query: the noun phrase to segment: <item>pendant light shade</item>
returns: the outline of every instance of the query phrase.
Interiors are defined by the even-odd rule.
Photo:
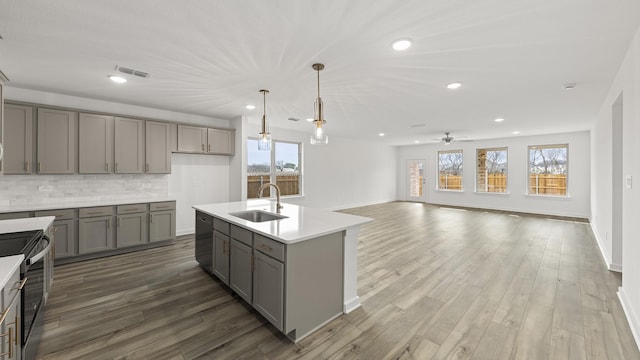
[[[314,126],[313,132],[310,139],[311,144],[317,145],[320,144],[328,144],[328,137],[324,128],[326,124],[326,120],[324,119],[323,108],[323,104],[320,95],[320,79],[319,72],[324,69],[324,64],[317,63],[312,65],[312,67],[317,73],[317,97],[315,102],[314,113],[314,118],[313,122]]]
[[[259,91],[263,94],[263,111],[261,132],[259,133],[258,146],[258,151],[271,151],[271,135],[269,131],[268,123],[266,117],[266,95],[270,91],[263,89]]]

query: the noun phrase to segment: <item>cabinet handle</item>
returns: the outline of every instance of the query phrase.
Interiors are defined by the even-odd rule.
[[[0,337],[8,337],[8,352],[2,353],[0,353],[0,356],[8,356],[9,359],[13,358],[13,341],[14,343],[13,334],[13,329],[10,327],[8,327],[7,333],[1,334],[0,333]],[[7,313],[9,309],[8,307],[7,311]]]
[[[149,170],[150,168],[148,162],[146,165],[146,172],[147,172],[151,171]]]
[[[91,215],[95,215],[103,213],[101,212],[89,212],[86,214]]]
[[[116,161],[115,166],[115,171],[113,171],[117,173],[118,171],[118,165]]]
[[[170,207],[168,206],[158,206],[154,209],[158,210],[156,209],[166,209]],[[203,218],[202,221],[205,221]]]
[[[150,213],[150,223],[153,223],[153,215],[154,214]]]
[[[104,171],[105,170],[107,173],[108,171],[108,163],[105,163]]]
[[[41,172],[41,162],[38,162],[37,168],[38,172]]]
[[[20,317],[17,313],[16,316],[15,320],[16,328],[15,343],[16,347],[19,346],[20,334]]]
[[[201,148],[203,152],[204,150],[204,144],[201,144]]]
[[[208,144],[208,152],[211,152],[211,146],[212,145]]]
[[[120,219],[118,216],[117,221],[117,227],[120,227]]]
[[[25,285],[27,280],[28,280],[28,278],[24,278],[19,284],[17,288],[15,289],[17,290],[19,290],[17,291],[22,290]]]
[[[271,252],[272,250],[272,248],[266,245],[262,244],[261,243],[258,247],[264,250]]]

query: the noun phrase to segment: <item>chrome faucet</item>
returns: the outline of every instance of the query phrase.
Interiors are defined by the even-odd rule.
[[[284,208],[283,207],[280,202],[280,188],[275,184],[271,183],[268,183],[264,184],[259,188],[257,196],[261,199],[263,191],[266,188],[271,187],[271,186],[275,188],[276,192],[276,202],[277,200],[276,207],[276,212],[280,214],[280,209]]]

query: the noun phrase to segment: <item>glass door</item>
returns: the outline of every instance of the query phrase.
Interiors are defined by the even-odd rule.
[[[426,202],[426,191],[425,184],[426,184],[424,171],[425,165],[425,160],[407,160],[407,177],[408,181],[407,186],[407,201]]]

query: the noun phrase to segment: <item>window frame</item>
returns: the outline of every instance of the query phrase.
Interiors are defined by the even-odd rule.
[[[508,195],[510,190],[509,185],[509,146],[503,146],[501,147],[494,147],[480,148],[476,148],[475,155],[475,169],[474,173],[475,193],[478,194],[504,195]],[[505,190],[501,192],[479,190],[478,167],[479,167],[478,160],[478,152],[482,150],[487,151],[505,151],[506,155],[505,163],[506,177],[505,181],[506,183],[504,187]],[[488,188],[488,182],[486,179],[484,186]]]
[[[459,149],[455,150],[437,150],[437,160],[436,165],[437,169],[436,174],[436,185],[437,183],[436,189],[437,191],[456,192],[464,192],[464,153],[463,149]],[[461,171],[460,189],[456,189],[442,188],[440,185],[440,155],[448,153],[460,153],[462,160],[461,168],[460,173]]]
[[[570,154],[569,147],[569,143],[561,143],[559,144],[531,145],[527,146],[527,165],[526,188],[526,195],[536,197],[556,199],[562,199],[570,197],[569,190],[569,158]],[[540,148],[566,148],[565,179],[565,192],[563,195],[545,194],[534,193],[530,191],[530,176],[532,175],[531,168],[531,156],[530,154],[532,149],[537,149]]]
[[[281,198],[304,197],[303,178],[303,142],[295,141],[272,139],[270,154],[270,168],[269,179],[270,183],[277,184],[277,176],[276,153],[276,143],[298,144],[298,184],[299,194],[281,195]],[[269,199],[275,198],[275,192],[269,191]],[[252,140],[259,141],[259,138],[255,137],[248,137],[247,140]],[[250,174],[247,171],[245,178],[245,183],[248,184],[248,178]],[[248,157],[247,157],[247,164],[245,167],[245,171],[249,164]],[[254,199],[256,198],[249,198],[247,191],[247,199]]]

